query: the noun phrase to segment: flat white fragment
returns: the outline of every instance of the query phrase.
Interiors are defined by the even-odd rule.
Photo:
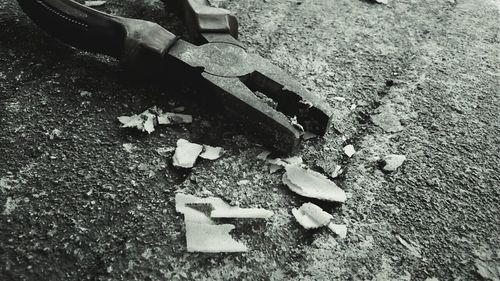
[[[178,212],[185,213],[186,208],[193,209],[195,205],[209,205],[211,209],[209,216],[212,218],[259,218],[266,219],[272,216],[274,212],[263,209],[257,208],[242,208],[235,206],[231,206],[220,198],[213,197],[203,198],[196,197],[196,196],[179,193],[177,193],[175,197],[176,203],[176,209]]]
[[[173,159],[173,165],[177,167],[186,168],[192,168],[203,149],[203,146],[198,144],[192,143],[184,139],[179,139],[177,142],[177,147],[174,154]]]
[[[154,130],[154,128],[156,120],[156,115],[152,114],[149,110],[147,110],[142,113],[138,115],[136,114],[135,114],[131,116],[122,116],[118,117],[118,119],[122,124],[122,128],[136,128],[142,131],[147,131],[145,132],[152,133]]]
[[[337,236],[342,239],[346,238],[347,234],[347,226],[342,224],[343,225],[330,223],[328,226],[328,228],[334,232]]]
[[[183,114],[166,112],[167,113],[162,113],[158,115],[158,122],[160,125],[179,124],[189,124],[193,122],[193,118],[192,115]]]
[[[349,157],[351,157],[356,153],[355,149],[353,145],[348,145],[343,148],[344,153]]]
[[[270,165],[269,170],[270,168],[270,173],[275,173],[275,172],[280,170],[285,167],[291,165],[300,165],[304,162],[301,156],[294,156],[289,158],[281,159],[283,158],[268,159],[267,161]]]
[[[396,237],[402,245],[406,247],[412,255],[416,256],[416,257],[420,258],[422,257],[420,251],[417,244],[409,240],[407,241],[398,235]]]
[[[387,155],[387,156],[383,158],[384,166],[382,169],[385,171],[390,172],[397,170],[403,163],[406,159],[406,157],[405,155],[401,155],[391,154],[392,155]]]
[[[382,4],[388,4],[389,2],[389,0],[375,0],[375,2]]]
[[[186,221],[186,237],[187,251],[190,252],[216,253],[223,252],[245,252],[249,250],[245,245],[235,240],[230,236],[229,232],[233,230],[235,226],[231,224],[213,225]]]
[[[285,166],[286,172],[283,176],[283,183],[289,187],[289,189],[296,193],[305,197],[337,202],[345,202],[346,198],[346,193],[333,182],[321,174],[311,170],[307,170],[295,165]]]
[[[298,209],[293,208],[292,213],[296,219],[304,228],[309,229],[313,229],[321,227],[328,225],[333,217],[329,213],[325,212],[318,206],[312,203],[305,203]]]
[[[267,210],[254,208],[250,209],[243,209],[235,206],[231,206],[221,199],[213,197],[201,198],[191,195],[177,193],[175,197],[176,205],[176,211],[184,214],[186,229],[186,234],[187,252],[194,252],[215,253],[222,252],[244,252],[249,249],[243,244],[234,240],[229,233],[236,227],[231,224],[226,224],[218,225],[210,218],[268,218],[274,214]],[[209,209],[210,215],[206,214],[207,208],[199,208],[208,205]]]
[[[98,7],[103,5],[106,4],[107,1],[85,1],[84,4],[85,6],[90,7]]]
[[[214,147],[207,145],[203,145],[203,151],[200,155],[200,157],[209,160],[214,160],[219,159],[222,155],[224,151],[222,147]]]

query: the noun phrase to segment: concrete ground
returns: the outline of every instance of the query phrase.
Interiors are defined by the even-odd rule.
[[[334,181],[348,193],[348,200],[342,206],[316,202],[333,215],[335,222],[348,224],[348,237],[340,240],[327,229],[305,231],[295,220],[290,211],[308,200],[289,191],[281,182],[281,173],[270,174],[265,163],[255,157],[260,151],[258,140],[248,135],[243,127],[220,112],[216,105],[208,102],[203,88],[133,82],[113,60],[73,50],[44,35],[18,8],[14,0],[0,0],[0,280],[484,280],[499,280],[500,261],[499,232],[500,181],[499,54],[499,0],[393,0],[387,5],[360,0],[266,0],[212,1],[231,10],[240,18],[241,38],[250,48],[288,71],[314,93],[323,97],[335,110],[334,126],[324,138],[303,143],[300,153],[308,166],[329,175],[339,162],[346,172]],[[212,194],[245,207],[261,206],[276,212],[269,221],[238,221],[234,236],[251,248],[246,254],[187,254],[182,215],[175,213],[173,195],[179,188],[190,194]],[[182,105],[195,119],[191,125],[160,128],[150,136],[120,129],[116,116],[138,113],[155,104],[166,110]],[[220,161],[201,161],[189,172],[179,172],[171,166],[171,153],[157,149],[173,147],[179,138],[225,147],[226,153]],[[165,15],[160,1],[111,0],[102,9],[108,12],[155,21],[178,33],[183,29],[171,14]],[[382,173],[378,159],[393,153],[406,155],[407,161],[394,173]],[[351,143],[358,152],[351,158],[343,157],[342,148]],[[136,148],[129,152],[122,147],[129,142]],[[56,128],[62,133],[50,136]],[[93,94],[81,96],[83,90]]]

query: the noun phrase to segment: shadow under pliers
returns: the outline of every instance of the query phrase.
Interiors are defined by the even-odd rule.
[[[182,16],[191,39],[196,45],[179,38],[155,23],[146,21],[109,15],[82,5],[70,0],[17,0],[27,15],[45,31],[63,42],[83,50],[108,55],[116,58],[132,69],[157,70],[165,70],[165,74],[174,72],[194,74],[203,80],[215,94],[228,112],[238,117],[252,128],[252,133],[260,135],[262,143],[281,153],[290,153],[296,150],[305,131],[324,136],[331,123],[331,108],[317,97],[309,93],[296,81],[280,69],[258,55],[248,53],[237,39],[238,27],[237,19],[224,9],[212,7],[207,0],[167,0],[176,12]],[[273,99],[273,104],[268,103],[265,99]],[[292,118],[296,118],[296,122],[292,122]],[[262,94],[268,97],[263,99]]]

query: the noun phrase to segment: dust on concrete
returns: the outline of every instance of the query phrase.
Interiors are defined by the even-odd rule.
[[[318,204],[339,223],[349,224],[347,239],[336,240],[327,229],[311,232],[300,228],[289,211],[307,201],[283,187],[280,174],[273,175],[256,157],[260,149],[239,123],[228,119],[206,100],[204,88],[132,82],[113,60],[73,50],[44,35],[12,3],[2,0],[0,20],[0,150],[1,206],[15,199],[16,207],[7,215],[0,215],[0,280],[124,280],[204,279],[209,280],[423,280],[434,277],[440,280],[479,280],[478,260],[490,267],[498,266],[499,146],[498,94],[499,90],[498,5],[493,1],[393,1],[388,5],[375,5],[365,1],[217,1],[219,5],[235,12],[241,21],[241,39],[252,49],[290,72],[313,92],[324,97],[335,110],[335,126],[324,139],[307,141],[300,150],[307,165],[326,172],[341,163],[346,172],[336,181],[351,197],[343,205]],[[175,213],[173,192],[179,188],[194,194],[212,194],[245,207],[265,207],[277,214],[267,222],[237,223],[236,238],[249,246],[249,253],[209,255],[186,254],[181,216]],[[196,118],[192,125],[164,128],[149,136],[120,129],[115,117],[143,110],[157,104],[165,110],[181,105]],[[216,162],[202,161],[188,174],[173,169],[169,153],[158,153],[159,148],[174,147],[179,138],[225,147],[226,156]],[[108,1],[105,11],[153,20],[178,33],[182,31],[180,23],[164,16],[162,4],[145,5],[138,1]],[[386,132],[370,121],[377,108],[389,104],[404,128],[399,132]],[[408,160],[394,173],[384,175],[377,163],[386,154],[405,154]],[[343,156],[342,147],[353,143],[358,151],[352,159]],[[419,249],[420,258],[401,243],[399,237]],[[135,145],[132,153],[123,149],[124,142]],[[58,138],[49,139],[54,129],[62,131]],[[94,93],[89,97],[81,97],[81,90]],[[245,179],[251,184],[236,184]]]

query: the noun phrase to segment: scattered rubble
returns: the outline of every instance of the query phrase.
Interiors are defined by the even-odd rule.
[[[406,156],[404,155],[390,154],[392,155],[387,155],[387,156],[383,158],[383,163],[384,165],[382,169],[387,172],[391,172],[395,171],[403,164],[406,159]]]
[[[334,232],[339,238],[343,239],[347,237],[347,226],[343,224],[336,224],[330,223],[328,226],[328,228]]]
[[[356,152],[356,151],[353,145],[348,145],[343,148],[344,153],[349,157],[352,157]]]
[[[231,206],[219,198],[212,197],[206,198],[201,198],[191,195],[177,193],[175,197],[176,203],[176,211],[184,214],[186,229],[186,236],[187,252],[194,252],[215,253],[224,252],[245,252],[249,249],[243,244],[233,239],[229,233],[236,227],[231,224],[225,224],[217,225],[211,218],[268,218],[273,215],[273,212],[267,210],[254,208],[245,209],[234,206]],[[208,210],[209,214],[204,213]]]
[[[203,146],[198,144],[192,143],[184,139],[179,139],[177,142],[177,147],[174,154],[173,159],[173,165],[177,167],[186,168],[192,168],[194,165],[198,157],[203,151]]]
[[[312,203],[305,203],[298,209],[293,209],[292,213],[298,222],[306,229],[314,229],[326,226],[341,238],[345,238],[347,234],[347,225],[341,225],[331,223],[332,215],[324,211],[318,206]]]
[[[192,168],[194,165],[198,157],[200,157],[209,160],[216,160],[220,158],[224,152],[223,148],[219,147],[214,147],[206,145],[202,145],[190,142],[184,139],[179,139],[177,142],[177,147],[174,154],[173,159],[173,165],[177,167],[186,168]]]
[[[135,114],[131,116],[121,116],[117,118],[122,124],[122,128],[136,128],[141,131],[151,133],[155,130],[155,126],[158,125],[183,124],[187,124],[192,123],[193,119],[191,115],[167,112],[165,113],[160,109],[155,106],[143,112],[139,115]]]
[[[345,202],[346,198],[346,193],[326,177],[319,173],[311,170],[307,170],[295,165],[289,165],[285,167],[286,171],[282,179],[284,184],[288,186],[290,190],[305,197],[337,202]]]

